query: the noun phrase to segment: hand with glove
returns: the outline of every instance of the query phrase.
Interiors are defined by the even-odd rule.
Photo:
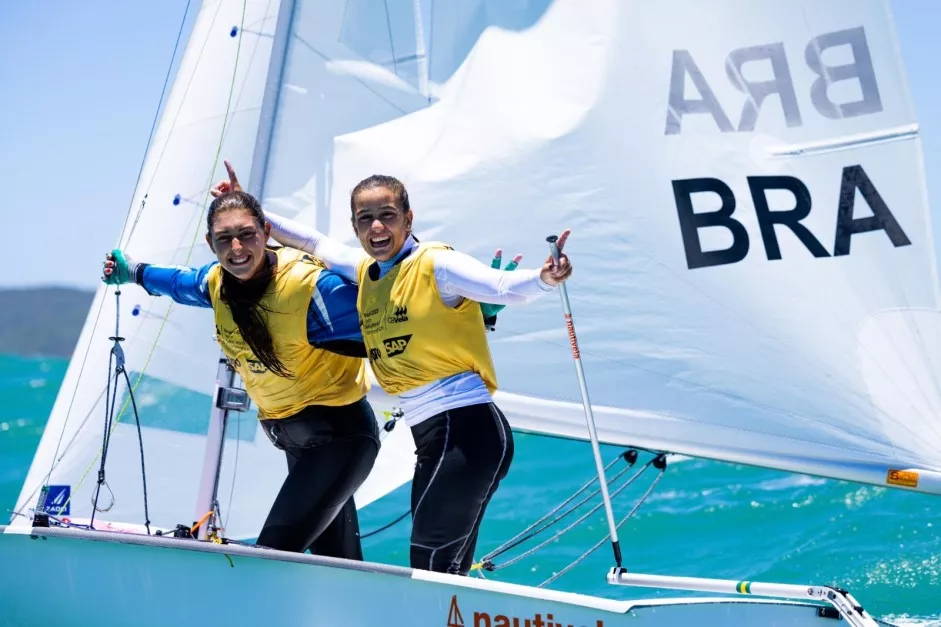
[[[497,314],[506,306],[496,304],[480,303],[480,307],[484,318],[485,326],[490,330],[494,330]],[[502,259],[502,249],[497,249],[491,263],[491,267],[498,270],[501,269]],[[518,253],[503,270],[506,271],[512,271],[517,268],[523,256]]]
[[[138,264],[136,263],[120,249],[115,249],[106,255],[103,267],[102,281],[109,285],[119,285],[127,283],[135,282],[135,276]]]

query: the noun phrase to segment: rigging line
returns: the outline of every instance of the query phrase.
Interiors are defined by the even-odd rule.
[[[403,520],[411,514],[411,508],[392,521],[370,532],[361,535],[361,539],[365,539],[371,536],[375,535],[392,527]]]
[[[114,352],[110,351],[108,364],[106,400],[105,407],[105,417],[103,428],[101,454],[100,458],[101,462],[98,473],[98,479],[92,503],[93,507],[89,523],[89,526],[93,528],[95,515],[98,510],[98,502],[102,485],[105,484],[105,467],[110,437],[109,427],[113,417],[113,413],[112,409],[116,401],[118,383],[115,376],[113,393],[111,388],[112,378],[112,370],[114,358]],[[69,497],[58,512],[60,516],[71,500],[71,493]]]
[[[397,70],[397,65],[396,56],[394,48],[394,42],[388,4],[388,0],[383,0],[383,3],[386,17],[387,29],[389,40],[394,74],[398,75]]]
[[[136,379],[132,390],[136,390],[141,381],[154,354],[160,337],[165,327],[174,303],[171,301],[158,329],[155,335],[151,349]],[[103,451],[99,450],[73,489],[77,490],[83,482]],[[237,74],[238,60],[238,51],[233,69],[228,101],[230,104]],[[129,403],[126,399],[111,428],[112,432],[119,423],[128,406]],[[247,0],[243,0],[242,15],[239,31],[239,50],[241,43]],[[223,138],[221,137],[216,151],[215,162],[213,168],[213,174],[218,164],[218,160],[221,150]],[[198,227],[194,233],[187,258],[187,262],[195,244],[198,233]],[[225,130],[225,121],[223,127]]]
[[[538,585],[537,588],[542,588],[559,578],[563,575],[571,570],[589,556],[602,546],[609,540],[609,536],[605,536],[602,540],[597,543],[582,555],[565,567]],[[628,514],[616,525],[619,530],[636,512],[643,503],[649,496],[653,489],[664,476],[664,472],[662,469],[659,474],[653,480],[648,488]]]
[[[429,7],[429,34],[425,49],[427,69],[427,74],[426,78],[428,83],[432,83],[432,65],[433,61],[432,48],[434,44],[434,24],[435,26],[434,13],[435,1],[431,0]],[[430,88],[427,96],[428,102],[430,105],[432,98]]]
[[[146,157],[151,145],[172,72],[173,66],[177,53],[184,29],[191,2],[191,0],[187,0],[186,4],[169,63],[148,137],[144,150],[136,180],[132,189],[136,191],[140,182],[146,162]],[[128,209],[124,224],[122,228],[118,242],[124,241],[124,235],[129,222],[133,204]],[[133,203],[133,191],[132,196],[131,203]],[[139,218],[140,212],[137,213]]]
[[[600,487],[596,489],[566,511],[544,524],[549,517],[556,513],[594,483],[597,478],[593,478],[563,502],[518,534],[484,556],[480,561],[485,562],[491,561],[497,557],[535,537],[543,531],[561,521],[584,505],[600,492]],[[611,479],[606,481],[609,486],[622,476],[633,467],[633,462],[628,462],[629,464],[616,473]],[[624,453],[616,458],[604,468],[606,473],[622,456],[626,457],[628,453]],[[636,461],[636,451],[633,459]]]
[[[203,201],[200,207],[198,224],[201,222],[204,209],[210,196],[210,192],[224,142],[231,112],[232,98],[235,88],[244,29],[244,24],[247,7],[247,0],[243,0],[242,11],[235,59],[226,107],[226,114],[223,120],[222,129],[213,162],[212,168]],[[194,231],[193,237],[184,264],[188,265],[199,234],[198,226]]]
[[[121,368],[131,401],[137,429],[140,451],[142,479],[145,525],[147,534],[151,536],[147,486],[142,432],[138,410],[127,370],[122,366]]]
[[[144,194],[148,194],[160,169],[160,165],[162,161],[176,126],[178,120],[183,108],[182,104],[186,101],[188,93],[193,83],[203,55],[208,44],[209,39],[207,36],[204,40],[196,59],[193,72],[190,76],[180,100],[180,106],[175,113],[168,132],[167,139],[164,143],[158,156],[151,176]],[[219,2],[209,26],[209,31],[212,31],[217,19],[223,3]],[[137,220],[140,216],[140,211],[128,235],[128,244],[132,237],[137,225]],[[238,36],[241,40],[241,29]]]
[[[227,119],[230,111],[233,110],[237,111],[245,90],[245,83],[243,82],[236,97],[234,107],[228,105],[224,113],[208,117],[201,120],[202,122],[219,117],[223,117],[223,125],[222,136],[218,146],[220,151],[231,129],[231,125],[227,125]],[[174,255],[188,246],[185,244],[186,234],[194,217],[196,218],[195,225],[197,237],[198,235],[198,230],[202,220],[202,210],[199,213],[191,214],[186,228],[182,229],[181,235],[176,247]],[[207,190],[211,190],[215,170],[218,166],[218,153],[213,165],[212,173],[209,178],[207,186],[201,189]],[[251,68],[254,62],[259,46],[257,39],[250,56],[248,60],[248,67]],[[191,256],[196,243],[191,242],[188,247],[188,254],[187,261]],[[269,0],[265,9],[265,16],[267,16],[273,0]],[[204,196],[204,200],[201,206],[205,206],[209,196]],[[241,53],[237,51],[236,67]],[[232,89],[230,86],[229,98],[229,102],[231,102]],[[245,28],[240,25],[239,30],[240,34]],[[258,22],[264,22],[266,18],[261,18]],[[239,37],[239,43],[241,43],[241,34]],[[169,316],[169,309],[165,315]],[[233,73],[233,82],[235,77]],[[246,110],[252,110],[252,108]]]
[[[96,511],[107,512],[112,508],[115,502],[114,494],[105,478],[105,471],[107,455],[109,451],[111,434],[113,430],[114,409],[117,404],[117,398],[119,383],[116,370],[112,376],[111,367],[111,362],[109,359],[109,385],[114,376],[114,385],[110,392],[111,398],[109,406],[106,399],[106,413],[103,432],[103,440],[100,470],[99,468],[97,485],[92,503],[93,507],[90,519],[89,525],[92,529]],[[102,509],[98,509],[98,501],[102,485],[107,488],[111,497],[111,501],[108,506]],[[71,493],[60,513],[70,501],[75,492]],[[115,355],[113,350],[111,356]]]
[[[548,539],[519,555],[499,565],[487,564],[480,562],[473,566],[485,568],[492,571],[500,570],[510,566],[533,554],[544,547],[553,542],[583,522],[598,510],[603,507],[603,503],[594,506],[587,512],[572,523]],[[633,483],[658,458],[653,458],[646,463],[631,477],[622,485],[610,494],[610,498],[617,496]]]
[[[593,477],[573,494],[542,517],[529,525],[515,536],[483,557],[480,561],[482,562],[490,560],[495,557],[531,538],[585,504],[589,499],[598,494],[601,489],[597,489],[579,503],[537,531],[517,542],[521,538],[573,500],[588,488],[596,481],[598,477]],[[608,481],[609,486],[627,471],[636,461],[636,451],[632,449],[617,456],[605,467],[606,472],[612,467],[623,457],[628,460],[629,466],[618,473]],[[392,527],[409,515],[410,509],[394,520],[380,528],[360,536],[366,538]]]
[[[356,82],[360,84],[368,91],[397,111],[404,115],[409,113],[389,98],[385,96],[378,90],[363,79],[357,76],[351,76]],[[297,41],[305,46],[312,52],[326,61],[332,61],[331,57],[321,51],[298,35],[295,35]]]

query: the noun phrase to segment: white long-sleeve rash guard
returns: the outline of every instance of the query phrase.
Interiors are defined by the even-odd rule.
[[[555,289],[542,281],[538,269],[509,272],[494,269],[467,255],[453,250],[433,250],[435,282],[444,303],[451,307],[457,307],[463,298],[485,303],[509,305],[527,303]],[[283,245],[303,250],[319,257],[328,268],[354,282],[358,280],[356,273],[359,262],[368,257],[364,250],[348,246],[326,236],[316,230],[289,219],[265,212],[272,227],[271,237]],[[407,253],[418,244],[410,236],[399,255]],[[384,275],[392,265],[392,260],[380,263],[380,276]]]
[[[511,272],[493,269],[465,254],[449,250],[434,250],[434,274],[439,293],[447,306],[457,307],[464,297],[479,302],[505,305],[529,302],[555,289],[540,280],[539,270],[518,270]],[[464,372],[441,379],[399,395],[399,404],[407,424],[412,427],[429,418],[460,407],[492,402],[492,396],[480,376],[474,372]],[[272,227],[272,237],[281,244],[303,250],[319,257],[328,268],[354,282],[358,282],[357,271],[358,264],[369,256],[363,250],[347,246],[322,234],[314,229],[277,215],[265,212]],[[410,235],[398,257],[405,254],[418,244]],[[380,277],[394,265],[395,260],[380,263]]]

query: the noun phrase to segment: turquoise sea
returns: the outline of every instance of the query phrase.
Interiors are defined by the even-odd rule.
[[[805,584],[834,584],[849,589],[874,616],[899,624],[941,625],[941,498],[688,458],[672,464],[637,513],[620,531],[626,566],[634,572],[756,580]],[[587,444],[525,435],[517,435],[517,453],[511,472],[493,500],[483,526],[478,556],[502,543],[570,495],[595,473]],[[67,367],[67,360],[0,356],[0,506],[7,521]],[[536,585],[581,555],[607,534],[604,516],[600,510],[568,534],[513,566],[485,576]],[[657,591],[613,588],[603,578],[612,561],[610,545],[606,544],[575,568],[548,587],[617,598],[657,595]],[[363,541],[369,561],[408,565],[408,519]],[[362,529],[365,534],[396,518],[408,508],[407,485],[361,512]],[[648,473],[615,500],[617,517],[625,516],[650,483],[654,473]],[[617,448],[604,448],[606,461],[620,453]],[[552,529],[557,531],[575,519],[573,515]]]

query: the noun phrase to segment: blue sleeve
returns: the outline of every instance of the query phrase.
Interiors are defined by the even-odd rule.
[[[308,311],[308,341],[315,346],[328,341],[345,340],[362,341],[361,331],[357,306],[358,286],[332,271],[323,270],[318,278]]]
[[[151,295],[168,296],[178,303],[185,305],[208,308],[212,306],[209,296],[208,279],[209,270],[219,262],[213,261],[199,268],[181,266],[143,265],[138,275],[138,283]]]

